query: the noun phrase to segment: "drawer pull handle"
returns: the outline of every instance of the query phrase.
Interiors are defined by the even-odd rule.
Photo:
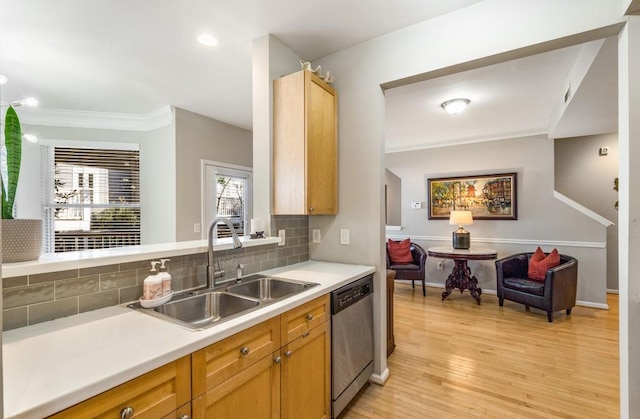
[[[310,334],[310,332],[307,332],[303,334],[302,337],[303,338],[305,338],[309,336]]]
[[[310,313],[306,315],[306,319],[307,321],[311,321],[313,318],[314,317],[313,314]]]
[[[285,352],[285,356],[287,357],[291,357],[292,355],[292,351],[289,350]]]
[[[280,356],[276,356],[275,358],[274,356],[274,362],[277,364],[281,363],[282,359]]]
[[[129,419],[133,416],[134,412],[134,409],[131,407],[127,406],[127,407],[122,408],[120,412],[120,418],[123,419]]]
[[[250,350],[248,347],[243,347],[240,349],[240,353],[243,355],[241,356],[247,356],[249,354]]]

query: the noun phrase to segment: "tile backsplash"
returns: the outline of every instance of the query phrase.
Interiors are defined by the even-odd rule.
[[[101,308],[137,300],[142,296],[142,284],[150,269],[150,259],[141,261],[7,278],[2,278],[3,304],[3,331],[14,329]],[[286,243],[283,247],[275,244],[220,251],[215,253],[228,280],[236,277],[236,268],[239,263],[244,265],[244,275],[302,262],[309,259],[308,231],[308,216],[272,216],[272,236],[277,236],[277,230],[286,229]],[[168,271],[172,276],[172,290],[179,291],[195,287],[206,283],[207,253],[198,253],[189,255],[169,257]]]

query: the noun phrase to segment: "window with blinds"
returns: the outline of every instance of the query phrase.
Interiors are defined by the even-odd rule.
[[[45,252],[63,252],[88,249],[97,249],[136,245],[140,244],[139,150],[123,150],[42,146],[46,148],[43,154],[43,208],[45,224]]]

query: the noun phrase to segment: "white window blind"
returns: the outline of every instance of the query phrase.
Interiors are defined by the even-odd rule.
[[[59,252],[127,246],[140,244],[139,152],[135,150],[123,150],[45,146],[43,157],[43,208],[45,223],[45,252]]]

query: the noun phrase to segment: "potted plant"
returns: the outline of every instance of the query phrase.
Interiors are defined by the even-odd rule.
[[[22,137],[20,121],[14,108],[10,105],[6,112],[4,129],[5,137],[5,154],[2,167],[2,175],[0,181],[2,196],[1,203],[2,225],[2,263],[17,262],[39,259],[42,246],[42,219],[14,219],[14,205],[20,171],[22,152]]]

